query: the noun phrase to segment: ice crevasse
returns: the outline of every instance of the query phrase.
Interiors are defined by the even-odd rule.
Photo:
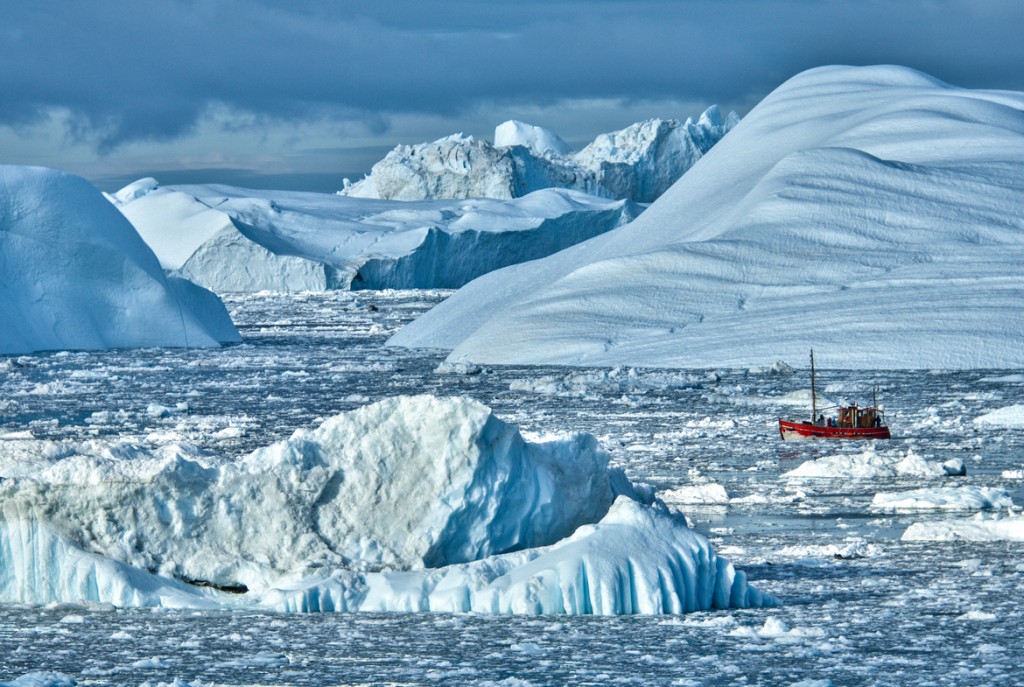
[[[716,555],[707,540],[645,490],[630,483],[590,435],[578,434],[533,444],[475,400],[422,396],[393,398],[330,418],[323,424],[236,459],[173,444],[155,450],[124,443],[61,444],[24,439],[0,442],[0,603],[103,602],[116,605],[203,608],[245,605],[290,611],[450,611],[589,614],[676,613],[703,609],[773,605],[775,600],[748,585],[744,574]]]

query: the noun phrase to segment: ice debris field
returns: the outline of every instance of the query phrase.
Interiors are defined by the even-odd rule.
[[[775,418],[792,412],[808,380],[797,364],[735,369],[492,367],[443,364],[441,354],[382,346],[389,334],[445,297],[447,292],[339,292],[224,297],[246,343],[236,347],[37,354],[6,359],[0,379],[4,492],[13,510],[32,515],[46,492],[63,494],[48,529],[4,529],[37,558],[31,576],[52,580],[51,601],[67,592],[108,593],[107,603],[0,604],[1,681],[49,670],[64,680],[113,685],[180,680],[189,684],[364,684],[382,680],[459,685],[507,682],[600,684],[636,678],[639,660],[647,681],[732,684],[740,674],[781,686],[809,679],[861,685],[884,673],[896,684],[1008,684],[1017,676],[1024,616],[1020,606],[1024,431],[977,422],[977,418],[1024,404],[1024,385],[1014,371],[822,372],[822,394],[837,401],[862,397],[875,385],[893,421],[894,440],[867,445],[779,443]],[[428,472],[449,503],[411,497],[405,528],[382,533],[334,508],[364,503],[358,481],[386,428],[407,448],[444,434],[450,477]],[[723,587],[709,562],[725,558],[747,576],[751,588],[782,603],[769,608],[719,608],[683,615],[532,615],[546,604],[634,602],[625,587],[658,599],[654,570],[692,571],[694,600]],[[378,613],[370,609],[471,607],[474,603],[525,604],[523,614]],[[245,561],[230,554],[262,541],[264,529],[298,536],[296,547],[264,548]],[[473,480],[506,464],[491,461],[501,452],[520,461],[514,484]],[[485,541],[504,547],[515,537],[533,547],[467,562]],[[560,475],[549,470],[555,455],[574,456],[582,473]],[[567,507],[553,511],[518,497],[543,493]],[[581,594],[583,564],[589,580],[605,579],[605,591]],[[334,441],[357,428],[368,430],[366,446]],[[170,537],[160,523],[197,532],[191,543]],[[527,517],[492,519],[483,502]],[[231,523],[244,514],[261,525],[248,531]],[[343,575],[325,573],[341,557],[351,559]],[[128,604],[164,603],[155,609],[117,607],[118,597]],[[348,549],[335,546],[345,532],[359,534]],[[264,504],[276,503],[273,523],[262,519]],[[439,523],[456,521],[474,526],[450,531]],[[301,613],[360,607],[361,613]],[[396,452],[379,465],[405,465]],[[415,409],[433,422],[399,411]]]
[[[738,123],[710,111],[698,123],[643,123],[573,153],[552,133],[515,121],[499,127],[493,145],[458,137],[398,150],[340,196],[259,192],[220,186],[168,187],[146,178],[107,198],[75,176],[38,168],[0,167],[0,316],[0,444],[0,679],[17,685],[172,684],[604,684],[642,679],[657,684],[899,684],[1012,684],[1021,666],[1024,413],[1021,248],[1022,94],[958,89],[909,69],[830,67],[794,76]],[[802,363],[810,345],[822,352],[822,398],[844,403],[877,390],[895,436],[885,443],[783,445],[777,418],[803,412],[810,399]],[[649,186],[677,156],[694,165],[633,222]],[[494,181],[491,199],[435,199],[466,181]],[[421,201],[399,201],[394,179],[421,189]],[[554,188],[567,170],[586,187]]]

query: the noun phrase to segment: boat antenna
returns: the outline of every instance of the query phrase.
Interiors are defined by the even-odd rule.
[[[816,421],[817,417],[816,399],[815,380],[815,369],[814,365],[813,348],[810,352],[811,374],[811,389],[812,413],[811,420],[812,424]]]

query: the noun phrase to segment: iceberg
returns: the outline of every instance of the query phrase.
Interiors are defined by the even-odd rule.
[[[364,611],[429,610],[511,613],[676,613],[700,609],[762,606],[777,602],[746,584],[746,576],[715,554],[705,538],[687,528],[685,519],[631,484],[621,470],[609,468],[608,457],[592,435],[578,434],[532,443],[476,401],[421,396],[392,398],[351,411],[236,459],[177,444],[151,449],[124,442],[57,443],[15,438],[0,442],[0,603],[102,602],[115,605],[199,608],[247,605],[291,611]]]
[[[102,194],[84,179],[54,170],[34,167],[0,166],[0,323],[0,355],[46,350],[127,348],[148,347],[210,347],[241,340],[222,302],[217,296],[180,277],[165,275],[154,255],[127,220],[106,202]]]
[[[346,180],[341,194],[355,197],[404,200],[455,198],[516,198],[544,188],[566,188],[612,199],[627,199],[643,203],[653,202],[730,130],[740,120],[734,112],[724,119],[718,107],[710,106],[698,119],[676,120],[650,119],[598,137],[575,154],[558,135],[544,128],[511,119],[495,127],[494,144],[457,133],[432,142],[398,146],[372,168],[370,175],[354,184]]]
[[[912,369],[1020,368],[1024,361],[1024,188],[1018,181],[1024,173],[1024,93],[957,89],[907,67],[820,67],[795,76],[771,93],[634,222],[548,257],[484,275],[397,333],[390,344],[450,350],[449,360],[489,364],[555,364],[610,367],[739,368],[805,360],[807,349],[838,352],[825,365],[839,368]]]
[[[337,289],[456,288],[491,270],[548,255],[633,220],[643,208],[628,201],[611,201],[578,192],[550,189],[505,202],[485,199],[412,202],[369,200],[328,194],[262,191],[215,185],[162,187],[152,178],[137,181],[108,198],[122,211],[157,255],[164,269],[218,292],[289,291]]]

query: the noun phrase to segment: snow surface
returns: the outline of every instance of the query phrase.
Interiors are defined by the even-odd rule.
[[[493,144],[495,148],[506,148],[514,146],[522,146],[528,149],[536,156],[566,155],[571,151],[571,147],[555,133],[545,128],[515,120],[510,120],[496,126]]]
[[[611,201],[572,191],[546,190],[513,200],[460,200],[413,202],[370,200],[327,194],[251,190],[218,185],[161,187],[150,178],[129,185],[110,198],[132,223],[159,258],[164,268],[218,292],[407,288],[456,288],[491,270],[545,256],[628,222],[641,213],[641,207],[626,201]]]
[[[578,434],[532,444],[477,401],[420,396],[391,398],[338,416],[236,460],[173,443],[152,450],[132,443],[96,441],[68,444],[11,438],[0,444],[0,601],[39,604],[69,601],[103,602],[119,606],[209,607],[250,603],[290,611],[427,610],[569,614],[674,613],[699,609],[759,606],[775,602],[746,585],[745,576],[715,554],[704,537],[689,530],[684,520],[636,490],[619,469],[608,469],[608,457],[591,434]]]
[[[601,136],[575,154],[564,141],[548,129],[512,120],[497,126],[493,144],[457,133],[430,143],[398,146],[373,167],[369,176],[352,184],[345,179],[344,196],[406,200],[453,198],[516,198],[544,188],[569,188],[604,197],[618,199],[627,198],[637,202],[653,202],[740,120],[734,112],[723,120],[717,105],[710,107],[696,121],[650,119]]]
[[[796,76],[771,93],[635,222],[550,257],[486,275],[396,334],[391,345],[449,349],[449,359],[501,364],[638,365],[688,368],[802,363],[813,346],[823,368],[1019,368],[1024,362],[1024,187],[1018,182],[1024,172],[1024,94],[958,89],[905,67],[821,67]]]
[[[54,170],[32,167],[0,166],[0,323],[0,353],[23,353],[42,350],[154,347],[211,347],[240,339],[221,301],[213,294],[184,279],[164,275],[154,255],[126,220],[84,179]]]

